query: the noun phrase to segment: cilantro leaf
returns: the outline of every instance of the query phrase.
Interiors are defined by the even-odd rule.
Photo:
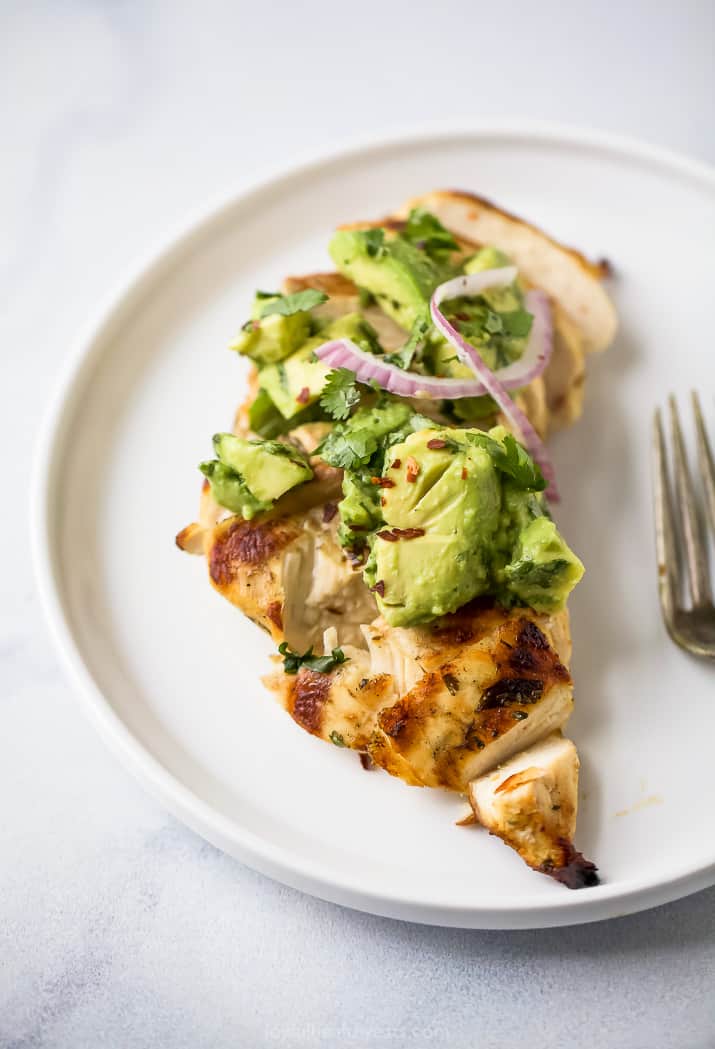
[[[533,323],[533,314],[524,309],[520,309],[499,314],[500,319],[503,331],[511,337],[520,338],[528,337]]]
[[[416,353],[423,343],[431,327],[430,322],[424,318],[419,318],[415,321],[407,341],[400,350],[388,355],[384,358],[387,362],[397,365],[405,370],[409,369]]]
[[[260,311],[260,318],[272,315],[290,316],[301,311],[307,311],[326,301],[328,297],[325,293],[312,289],[307,289],[288,295],[281,295],[274,299],[267,301]]]
[[[499,466],[501,470],[513,479],[521,489],[533,491],[543,491],[547,485],[540,468],[524,448],[513,436],[508,434],[504,437],[503,444],[505,451],[505,459]]]
[[[342,429],[336,426],[315,451],[332,466],[345,469],[353,469],[361,464],[365,464],[377,449],[378,439],[367,429]]]
[[[360,394],[357,388],[357,382],[354,372],[346,368],[338,368],[330,372],[320,398],[320,404],[327,414],[337,420],[347,419],[351,409],[360,402]]]
[[[284,657],[284,673],[293,675],[298,673],[300,667],[305,667],[313,671],[321,673],[328,673],[336,666],[345,662],[347,658],[341,648],[334,648],[330,655],[320,656],[314,656],[312,646],[302,655],[289,649],[287,642],[282,642],[279,646],[278,652]]]
[[[459,246],[452,235],[447,231],[435,216],[422,208],[417,208],[410,211],[402,236],[436,260],[442,259],[451,252],[458,250]]]
[[[547,485],[540,468],[519,442],[511,435],[507,433],[502,442],[495,440],[485,433],[466,434],[468,442],[483,448],[492,458],[497,469],[511,478],[520,489],[527,491],[543,491]]]

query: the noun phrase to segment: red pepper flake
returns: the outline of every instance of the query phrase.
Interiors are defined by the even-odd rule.
[[[434,438],[427,442],[427,448],[434,450],[442,449],[446,447],[447,443],[445,439]]]
[[[462,480],[466,480],[468,476],[468,472],[466,466],[464,466],[461,471],[461,478]]]
[[[385,584],[384,580],[378,580],[374,586],[370,588],[371,592],[378,593],[380,597],[384,597],[385,591]]]
[[[409,456],[406,460],[406,478],[408,482],[414,483],[416,480],[421,470],[420,464],[418,462],[413,456]]]
[[[384,507],[387,503],[387,502],[384,496],[383,495],[380,499],[380,505]]]
[[[401,460],[398,458],[392,462],[390,469],[399,469],[401,465]]]
[[[370,479],[372,485],[378,486],[382,488],[391,488],[395,487],[395,482],[388,478],[377,477],[373,476]]]
[[[421,537],[425,535],[425,530],[421,528],[410,528],[402,529],[396,528],[376,533],[381,538],[390,542],[396,542],[402,539],[408,540]]]
[[[367,771],[373,770],[375,766],[369,754],[364,752],[360,752],[359,757],[362,768]]]
[[[329,502],[325,504],[323,508],[322,519],[324,523],[328,523],[333,520],[337,512],[337,504]]]
[[[309,402],[310,396],[310,391],[309,387],[303,387],[299,393],[296,398],[297,403],[305,404]]]
[[[362,526],[354,524],[348,526],[351,531],[356,532],[363,532],[367,531],[366,526]]]
[[[404,529],[396,528],[391,529],[398,539],[412,539],[421,537],[425,535],[425,529],[416,527],[414,528],[408,528]]]
[[[459,313],[454,315],[456,319],[462,322],[466,322],[470,320],[469,315],[465,313]]]
[[[378,532],[377,536],[388,542],[398,542],[398,536],[394,535],[391,531],[385,530],[384,531]]]

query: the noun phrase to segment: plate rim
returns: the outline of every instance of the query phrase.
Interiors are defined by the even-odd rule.
[[[373,135],[348,138],[324,150],[310,150],[290,164],[274,165],[253,176],[248,183],[223,193],[167,233],[135,263],[94,311],[60,368],[40,426],[32,470],[30,520],[32,559],[40,603],[57,653],[72,686],[74,696],[103,741],[140,784],[173,815],[210,842],[262,874],[317,897],[372,914],[435,925],[488,929],[526,929],[585,923],[628,914],[671,901],[715,884],[715,860],[693,867],[691,862],[663,880],[633,879],[555,898],[553,903],[525,895],[519,904],[466,908],[405,897],[394,892],[366,890],[350,879],[326,873],[317,865],[251,832],[204,801],[154,757],[129,729],[91,675],[72,631],[56,574],[56,506],[54,495],[61,464],[63,443],[85,375],[102,356],[114,328],[119,327],[133,307],[191,247],[219,227],[232,210],[295,179],[365,151],[377,155],[392,148],[407,148],[436,140],[497,139],[586,148],[634,159],[704,183],[715,193],[715,167],[672,150],[623,135],[543,121],[493,119],[476,121],[430,122]]]

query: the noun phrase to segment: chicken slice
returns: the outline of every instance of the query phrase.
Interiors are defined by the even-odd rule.
[[[563,613],[550,619],[521,608],[508,612],[497,607],[485,608],[467,606],[452,616],[447,616],[426,628],[416,629],[411,658],[422,672],[414,684],[392,706],[381,709],[368,749],[373,762],[410,784],[465,791],[470,781],[566,723],[573,707],[572,680],[556,649],[553,631],[568,636]],[[407,680],[416,676],[414,669],[407,669]]]
[[[314,671],[303,666],[296,675],[289,675],[279,670],[263,679],[265,684],[300,727],[326,741],[363,752],[367,751],[369,741],[374,731],[379,711],[397,698],[392,678],[386,674],[372,674],[367,651],[348,645],[342,645],[347,660],[328,674]],[[334,636],[324,646],[329,652],[334,646]]]
[[[362,642],[361,624],[375,616],[376,610],[374,599],[363,582],[361,573],[353,567],[340,548],[335,535],[336,519],[326,520],[325,507],[319,506],[308,510],[280,516],[265,516],[249,522],[233,515],[205,533],[205,547],[211,583],[225,597],[270,634],[276,642],[285,640],[291,648],[302,652],[310,646],[320,647],[324,630],[329,627],[337,628],[340,643]]]
[[[578,799],[579,760],[575,745],[559,733],[555,732],[469,784],[468,795],[477,821],[515,850],[531,868],[551,876],[572,889],[599,884],[597,868],[576,850],[573,844],[576,826]]]
[[[609,274],[610,268],[606,262],[593,263],[576,250],[562,245],[534,226],[497,207],[489,201],[473,194],[447,190],[430,192],[407,202],[400,213],[406,216],[412,207],[422,207],[436,216],[455,236],[483,244],[493,244],[509,255],[527,280],[541,288],[560,304],[582,333],[585,353],[607,349],[615,336],[617,323],[615,308],[601,285],[603,278]]]

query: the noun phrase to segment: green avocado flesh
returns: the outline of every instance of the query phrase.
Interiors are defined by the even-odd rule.
[[[329,252],[338,269],[360,287],[371,293],[382,309],[408,332],[417,320],[427,316],[430,297],[436,286],[457,272],[447,264],[436,261],[413,244],[399,236],[385,241],[377,249],[371,236],[375,231],[349,231],[339,230],[333,237],[329,245]]]
[[[200,468],[210,482],[215,501],[247,520],[271,508],[276,500],[294,487],[310,479],[313,472],[305,457],[292,447],[275,441],[247,440],[228,433],[214,436],[214,446],[218,459],[201,464]]]
[[[216,458],[200,465],[218,504],[248,520],[271,510],[286,492],[314,477],[308,460],[291,445],[274,440],[312,422],[320,422],[322,442],[314,454],[343,474],[342,499],[338,505],[337,538],[355,566],[360,565],[382,615],[393,626],[413,627],[454,611],[483,595],[507,608],[519,604],[546,613],[559,611],[583,573],[583,566],[564,541],[548,512],[543,474],[524,448],[502,426],[484,430],[496,416],[495,402],[488,396],[428,401],[389,395],[368,377],[386,370],[365,369],[359,382],[346,364],[334,371],[315,356],[315,349],[332,340],[349,339],[363,351],[407,371],[445,378],[473,378],[473,372],[431,322],[430,299],[437,286],[454,276],[510,266],[510,258],[493,246],[484,246],[470,256],[432,214],[415,208],[405,221],[380,228],[337,230],[328,249],[338,271],[357,285],[323,308],[327,294],[308,288],[292,294],[257,292],[250,315],[232,348],[253,360],[257,370],[257,391],[244,415],[256,440],[220,433],[214,440]],[[494,372],[518,360],[527,346],[533,318],[527,310],[519,277],[510,285],[442,302],[441,310]],[[353,312],[344,314],[346,294]]]
[[[492,594],[504,605],[525,604],[539,611],[555,611],[563,607],[568,594],[584,572],[582,565],[560,537],[553,522],[546,515],[540,495],[522,488],[498,467],[499,459],[484,447],[470,442],[470,435],[481,435],[481,431],[452,429],[419,430],[390,448],[383,474],[389,485],[380,489],[382,525],[375,531],[365,572],[384,618],[393,626],[412,626],[454,611],[477,596]],[[499,426],[488,433],[494,443],[502,446],[506,432]]]
[[[359,313],[352,313],[339,318],[326,326],[316,335],[309,339],[287,359],[264,368],[259,373],[259,386],[270,398],[273,404],[285,419],[293,418],[317,401],[322,392],[331,369],[314,357],[314,349],[333,339],[348,338],[366,348],[372,337],[371,330]]]

